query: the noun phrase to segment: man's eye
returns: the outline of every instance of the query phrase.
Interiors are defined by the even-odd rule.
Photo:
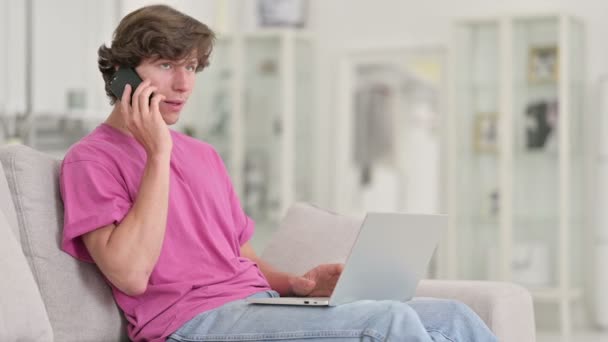
[[[171,69],[171,65],[168,63],[164,63],[160,64],[161,69],[163,69],[167,70]]]
[[[189,71],[196,71],[196,65],[189,65],[185,68]]]

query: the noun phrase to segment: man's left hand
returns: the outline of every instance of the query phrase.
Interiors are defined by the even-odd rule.
[[[289,284],[294,295],[305,297],[325,297],[330,296],[334,289],[338,279],[343,271],[343,264],[323,264],[312,269],[302,276],[289,278]]]

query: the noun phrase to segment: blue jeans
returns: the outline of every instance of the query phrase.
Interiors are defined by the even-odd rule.
[[[242,300],[235,301],[213,310],[200,314],[185,324],[169,337],[167,341],[292,341],[341,341],[437,341],[466,342],[479,341],[484,342],[497,341],[484,322],[469,308],[460,302],[438,299],[416,299],[406,303],[394,301],[359,301],[334,307],[312,307],[261,305],[251,305]],[[256,293],[254,297],[279,297],[275,291]]]

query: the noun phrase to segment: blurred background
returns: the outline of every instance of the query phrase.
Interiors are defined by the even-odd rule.
[[[209,25],[218,35],[210,66],[198,75],[197,86],[175,129],[213,144],[223,156],[246,212],[258,223],[253,245],[260,252],[292,202],[305,201],[348,215],[362,215],[367,211],[393,211],[448,214],[450,222],[435,256],[429,277],[513,281],[528,287],[534,296],[540,341],[608,341],[608,309],[608,211],[604,208],[608,194],[608,46],[605,42],[608,32],[606,0],[514,0],[506,2],[474,0],[437,1],[387,0],[189,0],[160,1],[132,0],[0,0],[0,144],[21,143],[61,158],[69,147],[101,123],[111,110],[97,66],[97,47],[110,43],[113,30],[124,15],[148,3],[167,3]]]

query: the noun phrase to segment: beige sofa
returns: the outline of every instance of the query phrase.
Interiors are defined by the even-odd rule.
[[[22,145],[0,146],[0,274],[4,275],[0,283],[0,341],[62,341],[127,341],[124,320],[113,300],[109,288],[94,265],[78,262],[59,250],[63,212],[58,186],[59,160]],[[306,204],[298,204],[291,208],[279,231],[274,235],[263,253],[263,257],[280,268],[299,273],[318,263],[343,261],[359,224],[357,219],[334,214]],[[421,296],[457,299],[469,305],[488,325],[503,342],[535,342],[534,316],[531,296],[524,288],[510,283],[463,281],[423,280],[416,293]]]

